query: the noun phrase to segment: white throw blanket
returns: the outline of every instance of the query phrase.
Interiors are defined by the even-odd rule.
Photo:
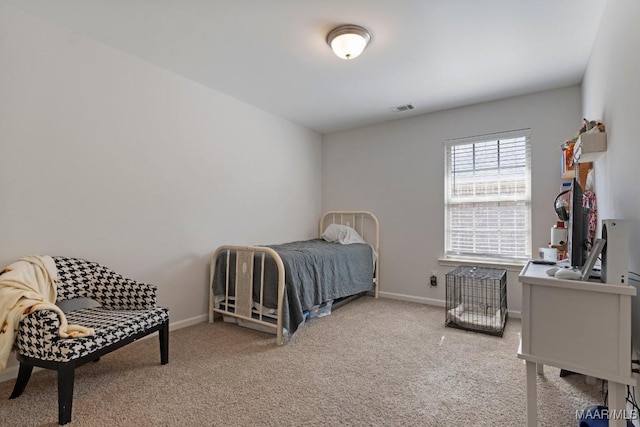
[[[89,336],[95,333],[93,329],[75,325],[68,325],[66,317],[62,310],[56,305],[56,292],[57,270],[54,260],[48,256],[29,256],[11,264],[0,272],[0,372],[4,371],[15,340],[19,323],[25,316],[37,310],[50,310],[56,312],[60,318],[59,334],[61,338],[73,338]]]

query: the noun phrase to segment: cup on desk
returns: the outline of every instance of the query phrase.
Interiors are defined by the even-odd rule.
[[[548,248],[543,247],[539,248],[539,257],[544,260],[549,261],[557,262],[558,260],[558,252],[556,248]]]

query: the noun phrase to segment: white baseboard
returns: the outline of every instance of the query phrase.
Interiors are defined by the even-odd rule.
[[[169,329],[171,331],[191,326],[208,321],[208,314],[203,314],[194,317],[176,322],[170,322]]]
[[[412,302],[434,306],[445,307],[445,300],[440,300],[422,297],[419,297],[407,295],[381,291],[379,294],[380,297],[397,300]]]
[[[508,309],[509,317],[514,318],[521,319],[522,317],[522,312],[519,311],[509,310]]]
[[[385,298],[398,300],[418,303],[428,305],[440,307],[446,307],[445,301],[443,300],[421,297],[412,296],[408,295],[385,292],[380,291],[379,294],[380,297]],[[508,310],[509,317],[514,318],[521,319],[523,314],[520,311]]]
[[[191,326],[200,323],[202,323],[208,320],[208,314],[203,314],[187,319],[176,322],[170,322],[169,327],[170,331],[172,331]],[[0,375],[0,382],[11,380],[17,378],[18,373],[19,369],[19,365],[16,364],[5,369]],[[146,339],[151,338],[156,336],[155,334],[151,334],[146,336],[140,339]],[[34,373],[42,369],[43,368],[34,367]]]
[[[2,382],[17,378],[19,367],[19,365],[15,365],[7,368],[0,374],[0,382]],[[41,369],[36,367],[36,368],[33,369],[33,373],[34,372]]]

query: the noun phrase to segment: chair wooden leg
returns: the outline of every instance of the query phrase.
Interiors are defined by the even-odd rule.
[[[12,399],[19,397],[23,393],[30,378],[34,366],[23,363],[20,362],[19,371],[13,391],[10,397]]]
[[[161,360],[161,364],[164,365],[168,363],[169,353],[168,349],[169,343],[169,323],[167,320],[159,331],[159,337]]]
[[[58,368],[58,395],[59,417],[59,424],[62,425],[69,423],[71,420],[74,382],[75,366],[71,363],[63,363]]]

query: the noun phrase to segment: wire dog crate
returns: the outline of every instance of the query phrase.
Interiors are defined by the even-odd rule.
[[[506,270],[499,269],[468,266],[460,266],[446,274],[446,315],[445,326],[480,332],[502,337],[508,316],[507,305]]]

